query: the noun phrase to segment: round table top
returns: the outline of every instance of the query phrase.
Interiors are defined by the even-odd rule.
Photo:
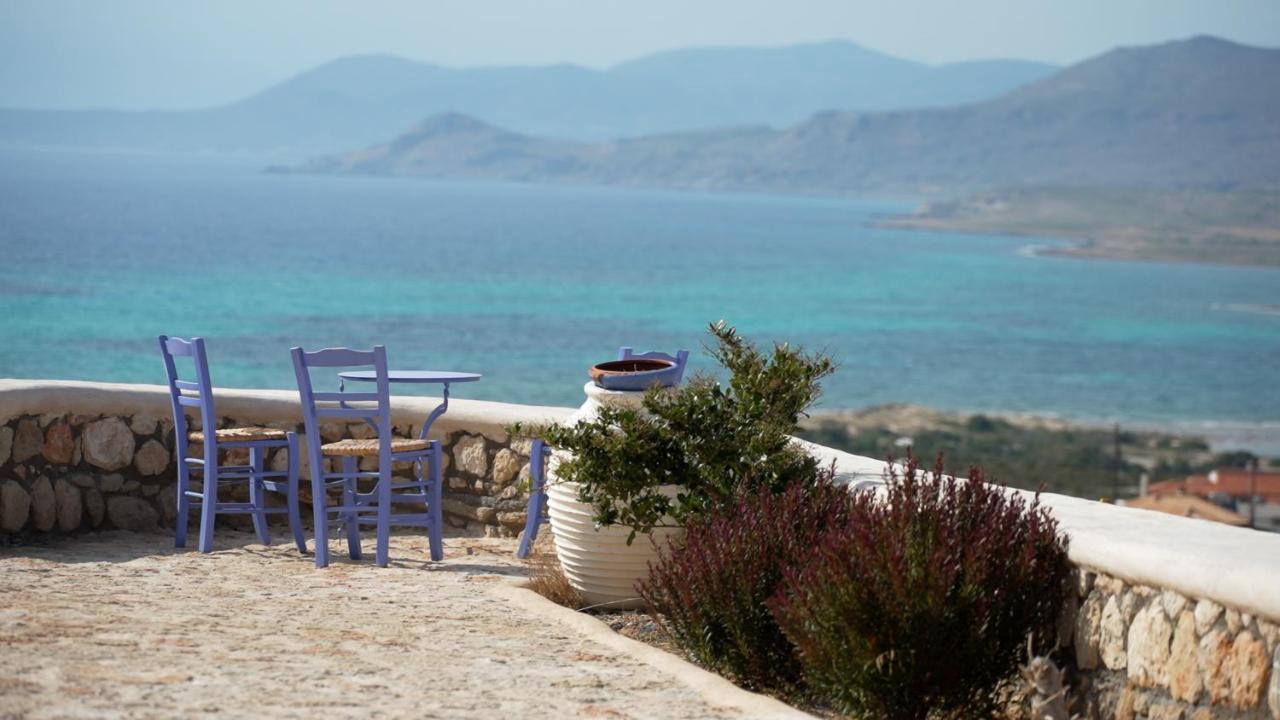
[[[428,370],[388,370],[387,378],[389,382],[408,383],[439,383],[472,382],[480,380],[483,375],[476,373]],[[346,380],[376,382],[376,372],[371,370],[366,371],[348,371],[339,373],[339,377]]]

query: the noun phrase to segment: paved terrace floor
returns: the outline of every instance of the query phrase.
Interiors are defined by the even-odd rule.
[[[734,710],[707,705],[699,694],[659,670],[586,639],[569,628],[534,617],[492,589],[525,570],[512,556],[513,541],[447,539],[444,563],[425,562],[425,538],[393,538],[392,567],[379,569],[369,560],[351,564],[336,541],[334,565],[321,572],[289,545],[260,546],[248,534],[223,533],[213,554],[173,550],[170,535],[109,533],[54,545],[0,549],[0,718],[132,717],[218,717],[663,718],[718,718],[738,716]]]

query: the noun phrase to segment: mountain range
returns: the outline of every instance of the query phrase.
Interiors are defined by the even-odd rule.
[[[355,56],[329,62],[232,105],[196,111],[150,112],[0,109],[0,143],[12,145],[99,146],[176,150],[299,153],[331,152],[381,141],[425,117],[441,113],[461,113],[526,134],[577,140],[601,140],[737,124],[791,125],[825,109],[878,110],[950,105],[993,97],[1054,72],[1055,66],[1019,60],[994,60],[931,66],[886,55],[844,41],[771,48],[697,48],[658,53],[603,70],[572,66],[450,68],[388,56]]]
[[[1235,187],[1280,184],[1280,50],[1247,46],[1203,36],[1159,45],[1113,50],[996,97],[953,107],[875,112],[825,111],[783,130],[761,124],[649,136],[606,142],[583,142],[533,137],[456,113],[432,116],[385,144],[314,160],[299,168],[303,171],[474,178],[830,194],[951,191],[957,189],[1011,186]]]

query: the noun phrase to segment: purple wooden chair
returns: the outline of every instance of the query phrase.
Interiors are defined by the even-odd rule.
[[[526,524],[516,555],[520,560],[528,557],[541,526],[549,521],[545,491],[545,460],[550,454],[551,450],[541,438],[532,442],[530,463],[531,483],[529,498],[526,507]],[[619,348],[618,360],[639,358],[667,360],[676,363],[678,369],[673,381],[676,385],[681,381],[690,354],[688,350],[679,350],[675,356],[661,352],[635,353],[632,347],[626,346]]]
[[[686,367],[689,354],[689,350],[679,350],[675,356],[661,352],[635,353],[631,347],[619,347],[618,360],[625,360],[635,358],[666,360],[675,363],[678,369],[673,381],[673,385],[678,385],[681,381]]]
[[[443,559],[442,478],[442,449],[438,440],[393,438],[385,346],[376,346],[369,352],[336,347],[308,353],[297,347],[291,350],[306,427],[311,474],[315,529],[315,566],[328,566],[328,515],[333,514],[345,530],[350,558],[360,560],[360,525],[376,525],[376,565],[387,566],[391,525],[427,527],[432,561]],[[317,392],[312,388],[311,368],[347,368],[372,367],[376,375],[376,392]],[[322,444],[319,427],[322,420],[363,420],[373,428],[377,437],[370,439],[349,439]],[[406,481],[392,478],[392,463],[412,462],[414,479]],[[339,505],[328,506],[326,491],[329,486],[341,486],[342,499]],[[423,504],[423,513],[393,513],[395,504]],[[363,457],[377,457],[377,471],[359,471],[358,460]],[[326,471],[324,463],[326,457],[339,458],[340,470]],[[361,492],[360,479],[377,479],[371,491]],[[429,467],[429,479],[424,473],[424,464]]]
[[[208,553],[212,548],[216,514],[251,514],[255,531],[261,544],[271,544],[265,515],[286,512],[298,550],[305,552],[305,542],[298,507],[298,445],[296,433],[264,427],[246,427],[218,429],[204,340],[198,337],[187,340],[160,335],[159,343],[165,366],[173,411],[178,475],[175,546],[185,548],[190,510],[194,505],[201,511],[199,550]],[[218,500],[219,484],[248,482],[249,502],[222,502]],[[219,450],[247,447],[249,454],[249,465],[219,465]],[[265,471],[265,453],[276,448],[288,449],[288,465],[286,471]],[[179,379],[175,358],[190,357],[194,368],[194,381]],[[286,507],[267,507],[264,494],[267,490],[285,494]],[[193,408],[199,413],[202,431],[189,431],[184,408]],[[189,489],[192,472],[202,473],[202,492]],[[203,445],[202,457],[190,457],[190,442]]]

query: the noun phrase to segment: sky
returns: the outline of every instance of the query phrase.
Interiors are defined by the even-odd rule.
[[[212,106],[237,100],[316,65],[349,54],[383,53],[454,66],[571,63],[599,68],[657,51],[692,46],[771,46],[839,39],[906,58],[934,64],[975,59],[1017,58],[1069,64],[1118,46],[1147,44],[1208,33],[1251,45],[1280,46],[1280,0],[631,0],[376,0],[343,2],[313,0],[0,0],[0,107],[178,109]]]

